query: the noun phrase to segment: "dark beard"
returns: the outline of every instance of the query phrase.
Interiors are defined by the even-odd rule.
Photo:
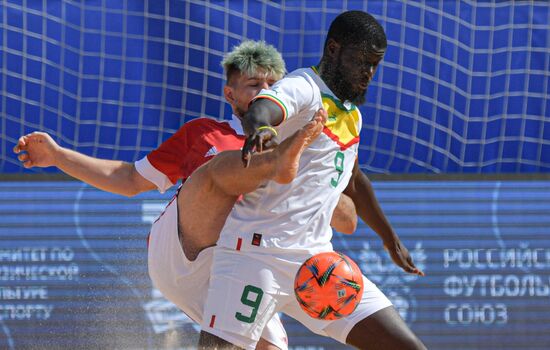
[[[356,93],[356,94],[347,100],[351,101],[354,105],[359,106],[363,105],[366,101],[366,97],[367,89],[366,89],[362,92]]]
[[[367,89],[360,91],[354,91],[347,82],[346,75],[343,70],[340,63],[341,58],[339,56],[336,64],[326,61],[324,62],[322,79],[336,96],[343,102],[348,100],[358,106],[364,104],[366,100],[366,95]]]

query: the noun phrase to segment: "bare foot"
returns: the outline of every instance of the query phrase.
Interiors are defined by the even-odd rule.
[[[302,153],[321,133],[327,118],[327,112],[321,108],[315,115],[312,120],[294,134],[285,140],[273,151],[276,156],[275,159],[277,163],[273,180],[278,183],[285,184],[289,183],[296,177],[299,166],[299,161]]]

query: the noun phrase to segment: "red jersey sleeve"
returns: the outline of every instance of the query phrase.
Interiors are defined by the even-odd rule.
[[[202,156],[197,153],[200,147],[198,147],[203,132],[203,128],[199,118],[185,124],[173,135],[161,144],[158,148],[147,155],[149,162],[158,170],[167,176],[174,185],[180,179],[187,178],[200,164],[200,159]]]
[[[147,155],[147,159],[152,166],[167,177],[173,185],[179,180],[187,178],[200,166],[220,152],[228,150],[237,150],[241,148],[245,137],[237,134],[226,122],[219,122],[215,120],[206,118],[199,118],[186,123],[171,137],[161,144],[158,148]]]

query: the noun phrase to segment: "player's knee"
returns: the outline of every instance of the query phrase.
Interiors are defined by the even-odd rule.
[[[417,336],[407,327],[407,329],[402,329],[398,331],[394,335],[393,339],[389,340],[389,344],[394,344],[394,348],[392,345],[392,348],[404,350],[426,350],[425,346]]]
[[[240,349],[240,348],[223,339],[205,331],[201,331],[199,339],[199,343],[198,350],[208,350],[212,349],[225,350],[236,350]]]
[[[206,194],[210,192],[215,192],[218,190],[217,185],[215,179],[215,175],[213,167],[208,163],[206,163],[201,166],[195,170],[190,179],[194,184],[195,188],[199,188],[201,193]]]
[[[412,350],[426,350],[425,346],[406,324],[393,307],[387,307],[367,317],[355,325],[347,336],[346,342],[350,345],[354,346],[359,349],[370,350],[384,350],[389,349]]]
[[[403,345],[398,348],[405,350],[425,350],[427,349],[424,344],[420,341],[421,340],[412,333],[410,333],[400,339],[402,344]]]
[[[281,350],[279,347],[273,344],[262,338],[258,341],[258,342],[256,346],[256,350]]]

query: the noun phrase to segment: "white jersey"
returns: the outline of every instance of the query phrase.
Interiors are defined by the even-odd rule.
[[[331,250],[332,231],[330,224],[332,214],[342,192],[348,184],[357,154],[359,138],[362,121],[359,109],[351,103],[342,104],[334,95],[320,78],[314,68],[305,68],[294,71],[274,85],[271,90],[262,90],[257,98],[267,98],[278,104],[282,110],[285,120],[277,127],[280,141],[290,136],[308,122],[319,108],[324,107],[328,113],[328,120],[322,134],[302,153],[297,177],[289,184],[283,185],[270,181],[262,185],[255,191],[244,196],[243,200],[237,203],[230,214],[222,231],[217,245],[239,250],[253,250],[257,246],[268,248],[283,248],[299,252],[313,252]]]

